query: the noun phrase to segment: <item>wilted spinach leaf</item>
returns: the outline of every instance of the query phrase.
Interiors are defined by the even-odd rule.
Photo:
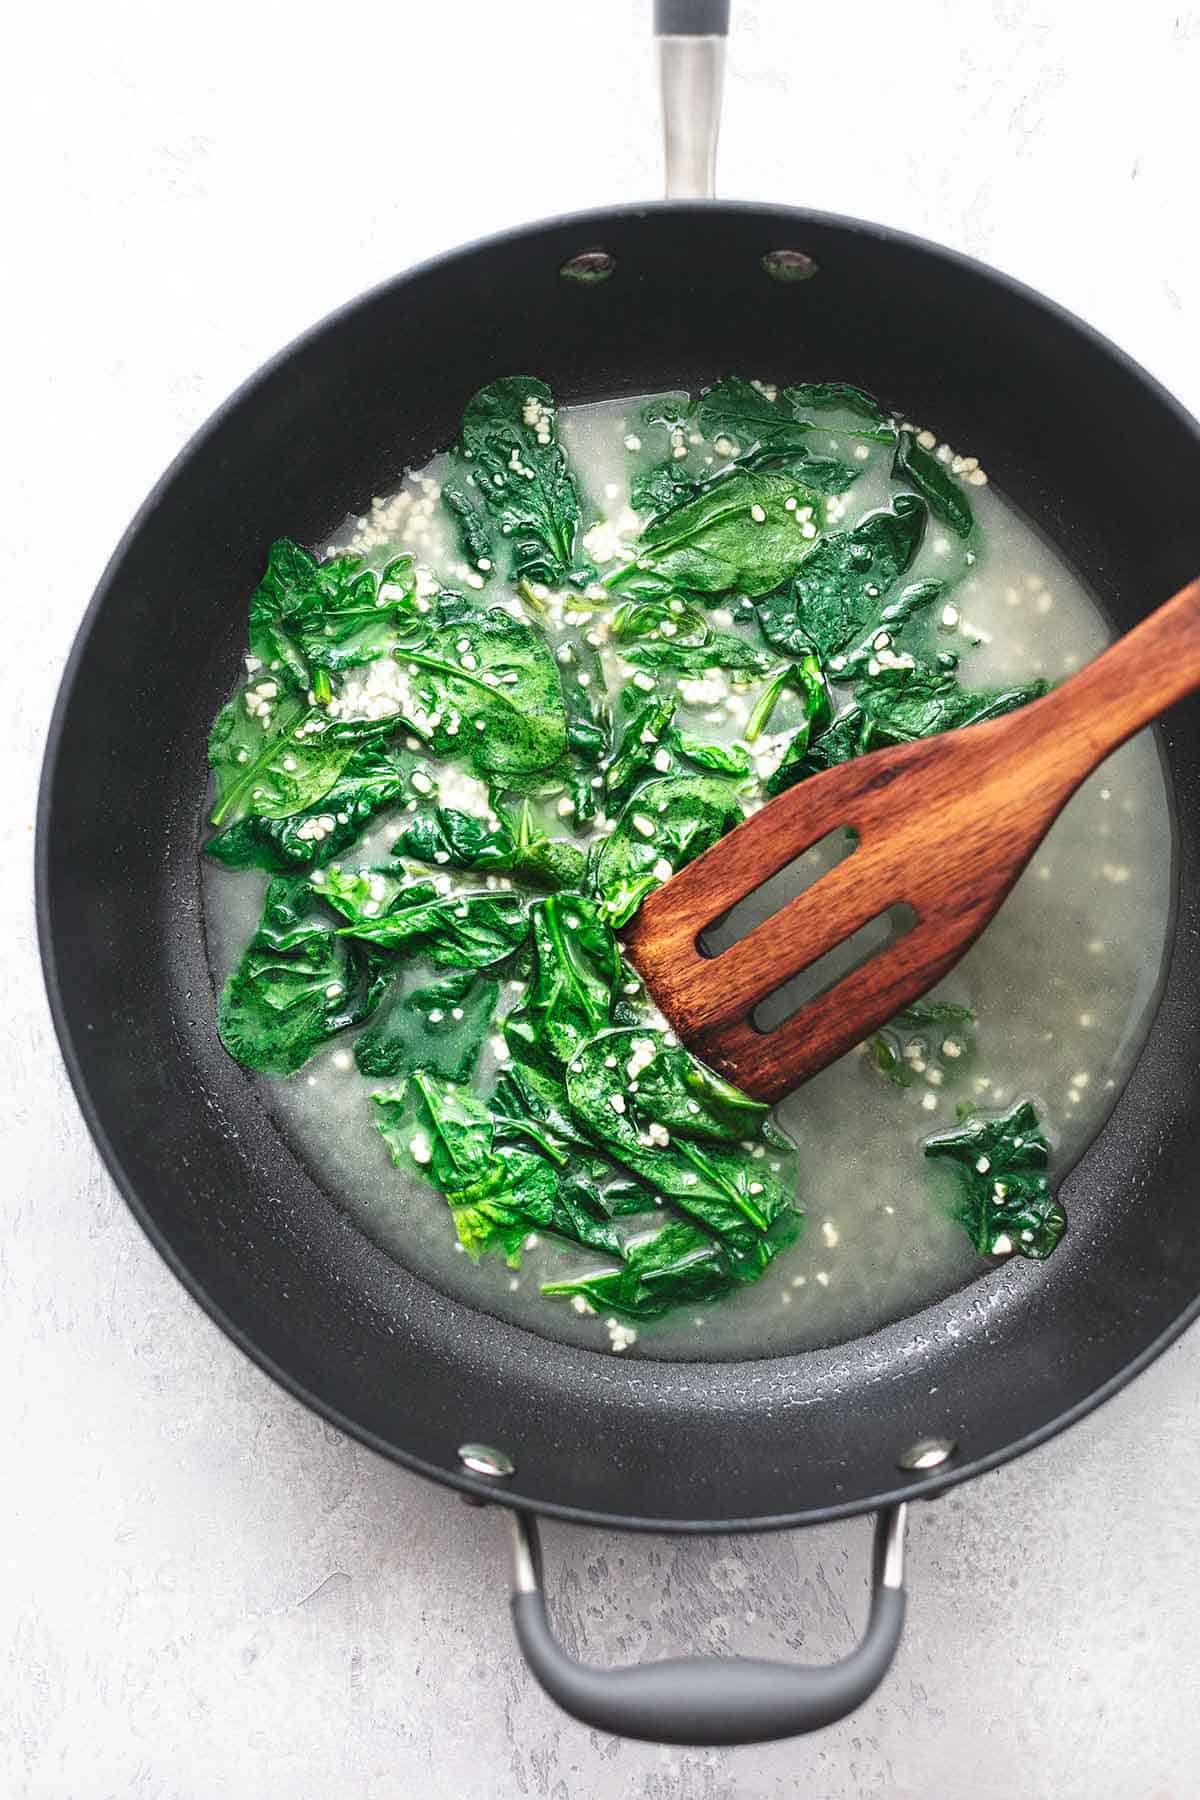
[[[548,887],[576,886],[582,878],[587,862],[583,851],[566,839],[550,839],[538,826],[527,800],[511,819],[501,815],[493,828],[480,816],[444,806],[413,814],[392,847],[392,854],[458,870],[512,872],[524,880]]]
[[[910,566],[921,541],[927,516],[924,504],[910,495],[900,495],[891,509],[870,514],[851,530],[822,540],[788,587],[761,600],[757,611],[765,637],[777,648],[795,657],[814,650],[824,659],[845,648],[879,611],[879,602],[894,580]]]
[[[333,721],[323,707],[291,692],[280,693],[278,681],[259,676],[236,694],[219,712],[210,733],[208,752],[215,783],[215,803],[210,817],[213,826],[227,826],[247,817],[284,818],[310,808],[333,788],[360,744],[395,730],[395,720]]]
[[[954,1162],[960,1185],[955,1215],[966,1230],[976,1252],[982,1255],[1015,1252],[1037,1261],[1051,1255],[1066,1229],[1066,1218],[1043,1173],[1049,1162],[1049,1148],[1035,1108],[1028,1102],[1020,1102],[1003,1115],[970,1117],[956,1130],[931,1137],[925,1141],[925,1156]]]
[[[667,734],[667,745],[684,760],[710,774],[736,779],[747,779],[752,773],[750,757],[743,745],[710,743],[689,732],[678,730],[672,727]]]
[[[886,649],[893,655],[902,650],[909,639],[906,629],[914,620],[923,620],[929,609],[945,593],[945,584],[936,580],[924,580],[912,584],[905,588],[896,599],[883,606],[858,642],[831,661],[831,670],[840,682],[851,682],[870,671],[870,664],[878,659],[879,649]]]
[[[858,389],[842,383],[799,384],[778,389],[776,398],[770,401],[759,388],[739,377],[728,377],[702,395],[693,409],[693,419],[705,436],[713,440],[723,435],[734,441],[739,459],[756,458],[803,457],[807,454],[807,439],[819,423],[813,416],[839,409],[863,420],[866,428],[847,427],[847,435],[891,443],[896,429],[871,398]]]
[[[736,469],[705,486],[700,493],[649,523],[638,542],[636,561],[606,577],[604,584],[619,591],[630,588],[649,595],[678,588],[704,594],[720,594],[735,590],[753,597],[766,593],[788,578],[811,552],[815,537],[804,534],[815,500],[789,473]]]
[[[495,567],[496,556],[488,519],[482,505],[475,497],[476,489],[452,481],[442,484],[440,500],[454,520],[460,548],[465,561],[488,580]]]
[[[553,895],[530,906],[534,967],[522,1005],[504,1020],[505,1038],[514,1057],[535,1067],[560,1070],[582,1045],[610,1023],[623,971],[616,940],[593,903],[578,896]]]
[[[676,1220],[653,1234],[630,1243],[623,1265],[568,1280],[544,1283],[540,1292],[549,1297],[583,1297],[599,1312],[616,1312],[637,1320],[657,1317],[677,1305],[715,1299],[737,1284],[726,1255],[715,1241],[695,1225]]]
[[[777,671],[758,698],[745,727],[744,737],[747,742],[754,742],[766,727],[781,696],[790,691],[799,698],[804,718],[800,731],[809,736],[819,733],[829,722],[833,710],[818,658],[809,654]]]
[[[867,1052],[869,1063],[898,1087],[909,1088],[917,1077],[932,1069],[938,1071],[943,1080],[952,1081],[969,1067],[973,1056],[975,1015],[970,1008],[945,1001],[920,1000],[899,1012],[868,1041]]]
[[[401,1090],[374,1095],[376,1123],[397,1166],[412,1168],[441,1190],[451,1210],[459,1240],[473,1259],[498,1246],[512,1266],[519,1266],[521,1245],[528,1232],[545,1228],[591,1247],[614,1251],[620,1244],[606,1216],[593,1216],[587,1204],[587,1193],[575,1182],[564,1183],[556,1166],[537,1153],[509,1143],[496,1144],[493,1120],[485,1105],[463,1090],[418,1071]]]
[[[656,767],[654,757],[661,748],[677,704],[675,694],[640,696],[635,688],[632,693],[637,696],[623,720],[615,750],[604,775],[605,791],[610,807],[615,808],[624,803],[640,784],[654,775]]]
[[[953,672],[935,666],[916,664],[884,669],[860,682],[854,704],[837,715],[823,732],[811,738],[802,727],[766,786],[773,796],[813,775],[875,749],[928,737],[949,730],[999,717],[1032,701],[1048,691],[1042,680],[1000,689],[969,690],[961,686]]]
[[[654,672],[669,670],[692,677],[701,676],[714,668],[743,676],[767,674],[774,665],[774,658],[733,632],[713,630],[703,645],[685,645],[674,639],[651,638],[625,647],[624,653],[629,662]]]
[[[545,639],[534,629],[498,608],[465,614],[436,630],[422,649],[401,658],[431,723],[431,745],[438,757],[467,759],[477,773],[500,781],[552,768],[567,747],[567,718],[558,671]]]
[[[567,1093],[572,1110],[618,1160],[720,1238],[734,1267],[752,1277],[761,1272],[768,1233],[793,1231],[794,1158],[785,1153],[782,1140],[764,1124],[746,1128],[746,1139],[760,1139],[761,1159],[713,1138],[700,1141],[670,1131],[655,1115],[655,1105],[665,1105],[661,1091],[653,1091],[643,1103],[639,1077],[663,1050],[661,1034],[636,1028],[604,1032],[582,1048],[567,1068]],[[756,1104],[745,1097],[746,1108],[754,1109]]]
[[[515,376],[495,381],[475,394],[466,406],[456,458],[460,470],[472,477],[476,493],[503,537],[511,542],[513,578],[558,585],[571,573],[579,515],[579,493],[556,437],[554,396],[544,382],[532,377]]]
[[[328,921],[318,917],[308,884],[303,877],[278,877],[269,884],[259,926],[224,988],[218,1004],[217,1027],[227,1052],[245,1067],[260,1073],[283,1076],[297,1071],[321,1043],[364,1018],[378,1001],[387,980],[376,958],[359,946],[343,943]]]
[[[344,927],[342,933],[391,951],[410,951],[419,946],[437,966],[456,968],[482,968],[504,960],[524,942],[529,928],[522,901],[516,894],[465,894],[409,903],[402,897],[385,916]]]
[[[628,921],[646,896],[740,822],[743,816],[734,786],[707,776],[672,776],[649,781],[635,790],[609,837],[601,843],[592,871],[592,885],[606,920],[616,929]]]
[[[959,683],[954,673],[919,663],[912,668],[885,668],[858,687],[856,698],[862,714],[861,751],[919,739],[1002,716],[1047,693],[1049,684],[1041,679],[996,689],[968,690]]]
[[[354,747],[338,778],[319,801],[284,818],[244,817],[205,844],[205,853],[229,868],[259,867],[279,873],[321,866],[355,841],[373,819],[405,795],[409,778],[420,762],[413,754],[375,738]]]
[[[974,525],[973,511],[962,486],[933,452],[923,447],[911,431],[901,431],[898,437],[893,466],[893,477],[910,484],[926,503],[934,516],[963,538],[969,537]]]
[[[360,1033],[353,1048],[359,1072],[371,1078],[397,1079],[421,1069],[452,1082],[469,1082],[473,1077],[494,1016],[500,983],[469,968],[455,972],[426,987],[405,993],[398,988],[381,1004],[369,1025]]]

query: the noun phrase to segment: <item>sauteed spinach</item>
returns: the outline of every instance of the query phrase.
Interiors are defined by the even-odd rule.
[[[617,937],[646,896],[774,794],[854,755],[1016,709],[1046,689],[1038,679],[975,692],[936,632],[954,581],[903,581],[930,530],[980,543],[966,485],[913,429],[847,383],[771,387],[732,376],[700,395],[656,401],[641,425],[656,445],[631,482],[636,523],[604,543],[558,437],[554,396],[541,380],[514,375],[470,399],[439,497],[465,561],[459,590],[426,578],[401,542],[384,561],[275,543],[250,606],[245,680],[211,729],[213,859],[270,873],[261,922],[219,999],[218,1026],[228,1052],[256,1073],[291,1076],[330,1038],[353,1029],[356,1066],[375,1081],[374,1118],[392,1159],[440,1190],[468,1255],[497,1251],[515,1268],[532,1233],[590,1252],[593,1266],[544,1285],[543,1293],[636,1321],[713,1299],[757,1278],[803,1229],[803,1198],[818,1176],[760,1106],[698,1063],[662,1026]],[[979,1254],[1049,1255],[1066,1224],[1047,1183],[1048,1143],[1028,1101],[997,1117],[974,1114],[924,1147],[957,1171],[956,1214]],[[866,1068],[902,1087],[930,1067],[951,1082],[971,1063],[976,1023],[967,1008],[934,998],[908,1008],[864,1046]],[[870,472],[887,482],[886,501],[840,525],[857,482]],[[455,770],[487,797],[477,809],[457,803]],[[391,819],[385,851],[354,847]]]

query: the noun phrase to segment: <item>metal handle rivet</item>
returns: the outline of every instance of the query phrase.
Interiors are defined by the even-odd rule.
[[[498,1479],[511,1477],[515,1472],[515,1464],[505,1452],[494,1447],[476,1443],[465,1443],[458,1448],[458,1456],[464,1467],[473,1474]]]
[[[898,1465],[903,1470],[913,1472],[927,1471],[940,1467],[956,1453],[957,1445],[953,1440],[938,1438],[921,1439],[902,1452],[897,1459]]]
[[[803,252],[793,249],[778,249],[766,253],[761,259],[764,270],[772,278],[783,283],[793,283],[808,280],[820,271],[815,260]]]
[[[594,285],[608,279],[615,271],[617,259],[610,253],[600,248],[578,253],[562,264],[559,273],[563,279],[579,285]]]

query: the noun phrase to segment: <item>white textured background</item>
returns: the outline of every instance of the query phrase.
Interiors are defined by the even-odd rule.
[[[905,1796],[905,1800],[1192,1800],[1200,1791],[1200,1340],[1195,1335],[1070,1437],[920,1513],[913,1532],[911,1626],[891,1680],[858,1717],[807,1742],[730,1753],[668,1752],[601,1739],[560,1717],[521,1671],[509,1639],[502,1524],[381,1463],[283,1397],[223,1339],[148,1249],[98,1164],[59,1069],[36,967],[27,872],[41,740],[60,668],[87,596],[125,522],[164,464],[225,394],[282,342],[351,294],[426,254],[525,217],[656,194],[660,175],[646,0],[460,0],[460,5],[124,0],[76,6],[41,2],[8,20],[0,144],[4,207],[0,579],[4,609],[4,1022],[0,1050],[6,1208],[0,1235],[0,1360],[6,1451],[0,1502],[0,1795],[155,1800],[434,1800]],[[1199,9],[1180,0],[1117,9],[1029,0],[838,7],[736,0],[720,190],[875,217],[943,240],[1025,277],[1114,336],[1200,413]],[[552,1589],[566,1642],[600,1659],[695,1646],[820,1657],[844,1651],[864,1609],[867,1527],[859,1522],[791,1537],[717,1544],[612,1538],[554,1527],[548,1534]]]

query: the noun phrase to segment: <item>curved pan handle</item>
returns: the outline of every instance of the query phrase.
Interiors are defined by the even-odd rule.
[[[729,0],[655,0],[654,29],[658,44],[663,118],[666,198],[713,198],[715,191],[715,164],[723,85],[725,40],[729,22]]]
[[[540,1543],[532,1516],[513,1513],[515,1575],[512,1611],[517,1640],[531,1672],[553,1700],[582,1723],[621,1736],[659,1743],[704,1746],[748,1744],[795,1736],[829,1725],[857,1708],[881,1682],[896,1654],[904,1622],[903,1557],[905,1505],[883,1510],[876,1519],[872,1599],[866,1631],[857,1647],[840,1662],[824,1667],[794,1666],[755,1659],[721,1658],[673,1659],[611,1669],[589,1667],[566,1655],[552,1634],[542,1593]]]

